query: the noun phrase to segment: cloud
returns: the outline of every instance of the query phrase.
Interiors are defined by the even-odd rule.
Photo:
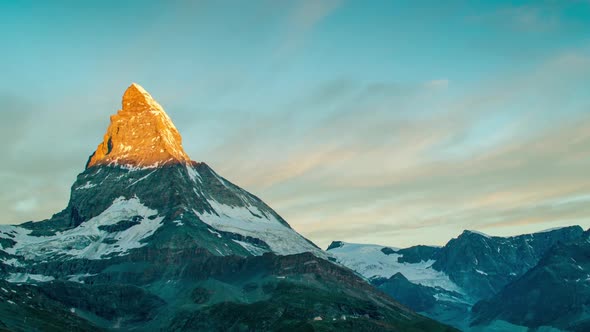
[[[513,30],[527,32],[545,32],[557,29],[561,26],[561,19],[559,13],[559,9],[554,5],[545,3],[541,4],[514,6],[509,6],[503,7],[485,14],[472,15],[470,19],[476,21],[492,24],[508,28]]]
[[[3,120],[0,124],[0,147],[5,151],[9,144],[13,145],[23,138],[27,126],[32,119],[35,106],[25,98],[5,93],[0,95],[0,107],[2,110],[2,114]]]
[[[244,126],[233,139],[228,139],[211,154],[212,166],[235,182],[258,194],[280,213],[298,230],[323,246],[334,240],[377,242],[397,246],[412,245],[417,241],[439,244],[467,229],[483,229],[501,234],[512,234],[576,222],[584,224],[585,202],[556,205],[560,200],[590,194],[590,182],[585,180],[590,161],[587,157],[590,151],[590,102],[578,88],[587,84],[589,57],[581,53],[572,52],[560,55],[527,72],[500,76],[470,89],[451,100],[427,82],[421,84],[332,82],[319,87],[294,105],[306,105],[306,117],[287,108],[271,117]],[[313,117],[314,107],[329,109],[334,105],[337,110]],[[238,153],[246,157],[234,163],[223,162]]]
[[[31,212],[37,208],[38,204],[38,203],[37,199],[33,197],[34,198],[27,198],[27,199],[16,202],[15,206],[13,207],[14,211],[20,212],[24,212],[26,213]]]
[[[449,85],[449,80],[445,79],[435,79],[437,80],[432,80],[425,83],[425,86],[431,88],[436,88],[434,89],[441,88],[447,88]]]
[[[341,0],[305,0],[297,3],[296,7],[292,10],[287,20],[286,26],[286,30],[283,34],[282,40],[282,44],[278,46],[276,53],[276,57],[283,60],[290,57],[302,47],[303,47],[309,35],[313,31],[314,27],[318,24],[338,8],[341,4]]]
[[[67,100],[46,98],[39,96],[18,96],[0,92],[0,107],[4,121],[0,122],[0,148],[3,152],[3,159],[0,165],[0,185],[3,189],[0,193],[0,209],[3,213],[0,219],[0,224],[24,222],[30,220],[42,220],[65,207],[69,196],[69,187],[77,174],[83,169],[86,159],[98,142],[108,122],[108,116],[103,119],[97,120],[101,112],[97,111],[105,108],[101,99],[94,96],[85,96],[68,95]],[[84,105],[83,115],[80,110],[80,105]]]

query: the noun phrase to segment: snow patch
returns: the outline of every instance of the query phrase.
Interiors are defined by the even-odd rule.
[[[192,181],[195,183],[199,182],[200,183],[202,182],[200,174],[189,164],[187,162],[186,166],[187,172]]]
[[[437,271],[432,268],[433,260],[423,261],[414,264],[410,263],[399,263],[398,258],[404,255],[396,254],[397,253],[386,255],[381,250],[386,247],[378,245],[345,243],[343,246],[329,250],[329,252],[334,255],[339,263],[355,271],[368,279],[379,278],[388,278],[399,272],[403,274],[409,281],[418,284],[431,287],[439,287],[449,291],[453,291],[464,294],[463,290],[457,285],[443,272]]]
[[[258,247],[246,242],[237,240],[231,240],[236,243],[237,243],[249,252],[253,254],[254,255],[261,255],[265,253],[266,251],[267,250]]]
[[[486,275],[487,277],[488,274],[486,272],[476,269],[475,270],[476,272],[482,275]]]
[[[94,276],[97,274],[93,274],[87,273],[85,274],[77,274],[68,276],[68,280],[70,281],[84,284],[85,282],[81,279],[84,278]]]
[[[491,236],[482,232],[474,230],[466,230],[469,232],[480,235],[487,238],[491,238]]]
[[[220,233],[217,232],[212,230],[213,229],[207,228],[207,230],[211,233],[215,235],[219,238],[223,237],[221,236]]]
[[[214,228],[221,231],[234,233],[259,239],[267,243],[272,252],[282,255],[286,255],[307,252],[311,252],[317,256],[326,257],[325,253],[311,244],[307,240],[290,228],[284,225],[271,214],[264,213],[254,206],[240,207],[224,205],[214,200],[207,200],[215,213],[200,213],[194,210],[193,211],[202,221]],[[255,255],[260,255],[262,249],[256,247],[256,249],[248,250]]]
[[[20,267],[24,266],[23,264],[19,262],[16,258],[9,258],[11,259],[0,260],[4,264],[16,267]]]
[[[55,278],[51,276],[47,276],[38,274],[16,273],[10,273],[6,281],[13,283],[17,283],[40,282],[47,282],[55,280]]]
[[[132,183],[127,186],[127,188],[132,187],[130,186],[134,185],[150,176],[151,175],[159,169],[154,169],[153,171],[144,176],[139,179],[138,179]]]
[[[85,184],[81,186],[76,188],[75,190],[79,190],[88,189],[92,188],[96,186],[96,184],[93,184],[89,181],[87,181],[86,184]]]
[[[469,305],[471,305],[472,304],[468,302],[461,298],[454,296],[451,295],[447,293],[438,293],[433,295],[433,296],[437,301],[448,302],[456,302],[463,303]]]
[[[162,224],[163,217],[157,216],[158,211],[146,207],[135,197],[128,199],[121,197],[114,200],[113,204],[99,215],[81,224],[75,228],[64,231],[51,236],[30,236],[31,230],[16,226],[0,225],[0,231],[6,232],[12,231],[14,235],[13,239],[17,243],[12,247],[4,250],[9,254],[23,256],[27,259],[40,260],[50,258],[54,259],[62,257],[68,259],[76,258],[101,259],[114,254],[123,255],[132,249],[141,247],[146,244],[141,241],[153,234]],[[122,220],[127,220],[138,215],[144,218],[141,222],[123,231],[110,233],[99,229],[100,226],[115,224]]]
[[[552,232],[558,230],[569,227],[572,227],[570,226],[564,226],[560,227],[555,227],[539,231],[539,232],[534,233],[532,234],[545,233]]]

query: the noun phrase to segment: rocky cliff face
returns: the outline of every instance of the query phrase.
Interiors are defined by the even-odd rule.
[[[111,116],[111,121],[103,140],[99,145],[88,161],[87,168],[99,165],[121,165],[129,168],[136,167],[155,167],[166,164],[185,162],[190,162],[190,159],[182,147],[181,136],[164,110],[152,97],[149,93],[134,82],[124,93],[122,101],[122,109],[116,114]]]
[[[585,244],[583,229],[579,225],[512,237],[494,237],[473,231],[465,231],[441,248],[425,246],[418,246],[402,249],[373,245],[353,244],[335,240],[327,249],[337,261],[362,275],[383,291],[407,306],[432,318],[467,331],[493,330],[491,325],[500,321],[511,322],[512,327],[500,326],[495,330],[505,330],[521,326],[538,327],[561,315],[571,320],[580,322],[586,313],[583,308],[588,299],[582,286],[587,284],[587,270],[584,264]],[[544,268],[550,254],[557,250],[562,254],[554,260],[556,267]],[[579,244],[567,250],[556,249],[573,242]],[[575,308],[577,314],[567,315],[564,308]],[[478,315],[471,317],[470,312],[474,304],[473,310]],[[554,326],[567,326],[559,321]],[[582,282],[570,283],[571,278]],[[476,325],[470,327],[473,317]],[[576,327],[588,325],[577,323]]]
[[[558,243],[565,242],[580,238],[584,230],[578,226],[573,226],[542,232],[511,237],[494,237],[471,231],[466,231],[443,247],[432,267],[447,274],[453,282],[464,288],[468,294],[477,299],[485,298],[493,295],[510,282],[517,279],[538,263],[545,253],[552,247]]]
[[[513,324],[536,328],[543,326],[549,326],[569,331],[589,331],[590,324],[590,233],[588,233],[576,240],[560,243],[547,252],[538,264],[508,285],[490,299],[479,302],[473,307],[474,319],[473,326],[484,325],[494,320],[505,320]]]
[[[125,92],[122,109],[113,117],[104,139],[72,187],[68,206],[48,220],[14,226],[0,225],[0,298],[7,300],[0,305],[0,329],[19,330],[100,330],[104,329],[181,331],[185,330],[230,331],[304,330],[405,331],[452,331],[448,327],[414,313],[377,290],[351,271],[326,260],[326,254],[291,228],[286,221],[260,199],[226,180],[205,164],[191,161],[183,150],[178,132],[162,108],[138,85],[134,84]],[[25,289],[27,296],[15,296],[14,287]]]

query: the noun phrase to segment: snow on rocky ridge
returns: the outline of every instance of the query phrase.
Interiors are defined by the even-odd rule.
[[[158,216],[158,212],[145,206],[136,198],[126,199],[122,197],[115,200],[111,206],[99,215],[76,227],[50,236],[35,236],[31,235],[32,230],[26,229],[18,226],[0,225],[0,238],[9,239],[16,242],[12,247],[2,248],[8,254],[22,256],[26,259],[40,261],[48,259],[71,259],[75,258],[100,259],[113,255],[125,255],[129,250],[146,245],[142,241],[153,234],[162,224],[163,217]],[[129,222],[126,226],[122,225],[123,222]]]
[[[297,233],[284,225],[272,215],[266,214],[261,211],[255,206],[239,207],[230,206],[221,204],[213,200],[207,200],[216,213],[202,213],[194,212],[201,220],[217,230],[234,233],[263,240],[270,248],[274,252],[281,255],[306,252],[312,252],[321,257],[325,256],[323,252],[310,243]],[[259,255],[264,252],[251,244],[240,241],[234,241],[241,245],[247,250],[255,255]]]
[[[398,262],[398,258],[402,257],[402,254],[390,253],[399,249],[384,246],[369,244],[360,244],[340,242],[340,246],[328,249],[328,253],[333,255],[339,263],[355,271],[368,279],[384,278],[388,278],[399,272],[405,276],[409,281],[413,283],[431,287],[439,287],[446,290],[457,292],[463,294],[463,290],[457,285],[449,279],[448,275],[432,268],[433,260],[422,261],[418,263],[402,263]],[[390,252],[388,255],[384,252]]]

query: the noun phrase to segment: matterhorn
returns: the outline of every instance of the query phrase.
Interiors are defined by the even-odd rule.
[[[449,331],[453,329],[416,314],[379,291],[349,269],[335,263],[329,255],[291,228],[287,222],[259,198],[225,179],[203,162],[192,161],[183,148],[181,136],[162,106],[142,87],[134,83],[124,92],[121,109],[112,116],[104,137],[73,184],[67,207],[46,220],[0,227],[0,330],[57,331],[135,330],[142,331],[272,331],[276,330],[401,331]]]

